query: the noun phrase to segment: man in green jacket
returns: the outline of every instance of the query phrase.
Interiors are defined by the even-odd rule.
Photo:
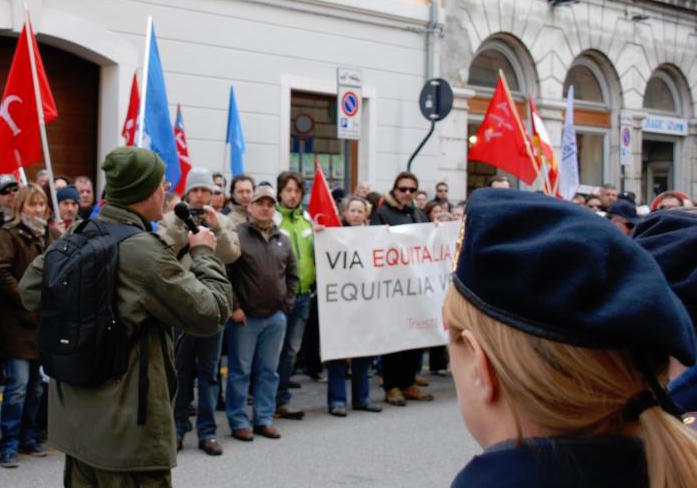
[[[289,389],[290,381],[296,358],[303,341],[303,336],[310,309],[311,294],[316,278],[314,253],[313,224],[308,215],[303,211],[302,202],[304,191],[304,180],[298,172],[284,171],[277,177],[277,191],[279,201],[275,218],[275,222],[281,232],[289,238],[297,266],[299,278],[298,293],[292,309],[288,315],[286,333],[278,367],[279,383],[276,400],[277,404],[276,417],[300,420],[304,417],[304,412],[290,405],[291,395]]]
[[[231,290],[223,265],[214,254],[217,244],[215,235],[205,227],[188,238],[192,263],[189,272],[181,266],[169,244],[151,232],[150,222],[161,219],[164,197],[169,185],[164,179],[165,165],[155,153],[141,148],[121,147],[108,154],[102,168],[106,175],[106,203],[99,216],[100,221],[136,225],[146,232],[138,233],[120,243],[115,298],[118,316],[129,332],[135,336],[148,322],[148,379],[147,416],[144,426],[137,423],[139,380],[139,347],[131,348],[126,373],[95,388],[82,388],[52,381],[49,390],[49,444],[66,453],[64,484],[72,488],[87,486],[150,487],[171,486],[171,468],[176,465],[175,433],[172,406],[176,386],[171,327],[178,327],[189,333],[203,336],[215,334],[230,314]],[[39,306],[42,281],[43,259],[40,255],[26,271],[20,283],[22,299],[27,309],[36,310]]]

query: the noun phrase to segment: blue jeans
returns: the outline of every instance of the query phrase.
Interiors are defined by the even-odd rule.
[[[352,406],[357,407],[364,406],[370,403],[370,389],[368,373],[372,362],[372,357],[360,357],[351,360],[351,366],[352,374],[351,378],[352,388]],[[346,406],[347,400],[345,378],[347,367],[345,359],[333,360],[327,363],[328,379],[328,404],[330,409],[337,406]]]
[[[215,437],[216,432],[215,411],[220,386],[218,371],[218,366],[222,345],[223,332],[219,331],[216,335],[205,337],[197,337],[184,333],[181,337],[177,352],[176,360],[178,387],[175,399],[175,420],[178,439],[183,439],[188,421],[188,407],[192,400],[194,374],[194,367],[197,371],[198,387],[198,403],[196,424],[199,441]]]
[[[238,322],[229,322],[226,326],[229,330],[228,355],[228,371],[226,395],[226,413],[231,429],[235,430],[250,427],[250,422],[246,410],[249,390],[250,374],[253,374],[254,381],[253,390],[253,425],[263,426],[272,424],[275,409],[278,384],[278,364],[286,328],[286,315],[279,311],[267,317],[257,317],[247,316],[247,325],[245,326]]]
[[[5,365],[6,382],[4,389],[2,406],[0,410],[0,426],[2,433],[2,438],[0,442],[0,453],[17,453],[20,444],[30,446],[36,444],[37,427],[36,422],[36,416],[40,406],[43,389],[39,372],[39,365],[38,361],[19,359],[7,359]]]
[[[278,367],[279,381],[279,385],[277,397],[277,405],[283,405],[288,404],[291,399],[291,394],[289,390],[289,384],[297,355],[302,345],[305,324],[308,318],[310,309],[310,293],[302,293],[297,296],[290,314],[287,318],[287,329]]]

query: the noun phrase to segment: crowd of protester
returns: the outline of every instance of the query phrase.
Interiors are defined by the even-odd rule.
[[[351,409],[379,413],[383,408],[370,401],[370,376],[379,373],[387,404],[405,406],[407,400],[431,401],[434,397],[421,389],[429,383],[422,372],[424,351],[418,350],[373,357],[337,359],[324,365],[320,359],[313,234],[322,230],[304,210],[305,182],[299,172],[285,171],[279,174],[275,186],[268,182],[256,183],[250,175],[236,175],[228,187],[223,174],[195,167],[188,173],[183,196],[168,191],[162,202],[163,219],[152,223],[155,233],[170,244],[185,270],[193,265],[187,241],[188,227],[174,214],[174,206],[185,200],[197,225],[208,227],[217,239],[215,254],[226,266],[234,297],[232,313],[223,330],[205,338],[177,329],[176,375],[178,384],[173,411],[178,449],[182,449],[185,435],[195,427],[189,418],[194,415],[199,448],[210,455],[222,455],[214,416],[216,408],[225,410],[231,433],[236,440],[251,441],[255,434],[277,439],[282,435],[273,424],[273,418],[302,419],[305,413],[292,405],[292,389],[300,386],[292,375],[302,372],[327,385],[328,414],[340,417],[348,415],[345,379],[351,377]],[[45,399],[47,378],[40,373],[36,341],[38,325],[37,315],[24,309],[17,286],[29,264],[55,240],[84,220],[98,216],[106,201],[94,199],[94,186],[89,177],[55,176],[58,210],[52,209],[47,171],[39,171],[34,182],[24,185],[11,175],[0,175],[0,209],[2,218],[0,268],[2,300],[16,323],[0,326],[0,357],[3,361],[4,391],[1,416],[2,434],[2,466],[17,466],[17,452],[45,455],[42,442],[46,439]],[[368,182],[360,182],[351,195],[335,191],[337,208],[343,225],[355,226],[452,221],[465,204],[452,205],[448,199],[448,183],[436,184],[436,198],[425,203],[425,213],[415,201],[419,187],[417,176],[406,172],[398,174],[392,189],[382,194],[372,191]],[[447,354],[442,347],[429,350],[431,372],[443,375],[447,369]],[[286,249],[287,254],[279,256],[276,248]],[[246,413],[249,399],[252,416]]]
[[[258,182],[248,175],[236,175],[228,185],[223,174],[195,167],[188,173],[183,196],[168,192],[162,202],[162,218],[153,225],[159,238],[171,245],[183,269],[190,270],[195,261],[189,240],[189,229],[173,210],[180,201],[186,201],[196,224],[208,228],[216,238],[215,255],[226,267],[227,279],[232,289],[231,313],[221,331],[204,337],[177,327],[175,363],[177,382],[173,413],[178,451],[182,449],[185,435],[193,428],[189,419],[193,412],[199,448],[210,456],[224,453],[217,439],[215,408],[224,408],[232,437],[247,443],[257,435],[278,440],[282,434],[274,424],[274,418],[301,420],[306,413],[292,405],[293,375],[304,369],[313,379],[327,383],[327,413],[337,417],[348,416],[347,378],[351,374],[351,409],[379,413],[383,408],[371,402],[369,377],[375,372],[379,374],[387,405],[406,406],[408,401],[432,401],[435,397],[424,389],[430,382],[423,374],[425,350],[409,350],[372,357],[348,358],[320,364],[314,250],[314,235],[322,230],[305,211],[305,181],[298,172],[282,171],[274,183]],[[15,468],[19,452],[43,457],[46,423],[40,414],[47,390],[37,356],[37,316],[24,308],[17,286],[28,266],[55,240],[85,219],[94,218],[105,205],[104,196],[96,202],[93,182],[87,177],[56,176],[58,210],[51,207],[47,172],[40,171],[34,182],[23,185],[11,175],[0,175],[0,304],[5,315],[0,330],[0,358],[4,386],[0,420],[0,465]],[[450,202],[447,182],[437,182],[432,200],[413,173],[403,172],[397,175],[391,188],[382,194],[372,191],[368,182],[359,183],[352,194],[333,192],[343,226],[391,225],[462,220],[467,201]],[[649,205],[637,205],[636,196],[605,183],[588,194],[576,194],[571,201],[612,222],[621,233],[631,236],[639,224],[654,211],[695,206],[684,193],[670,191],[659,194]],[[428,349],[428,372],[447,375],[449,357],[445,346]],[[488,184],[493,188],[511,188],[506,176],[496,176]]]

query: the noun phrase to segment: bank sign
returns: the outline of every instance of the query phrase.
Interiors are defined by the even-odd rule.
[[[649,115],[643,121],[643,131],[645,132],[669,135],[683,136],[687,136],[688,133],[687,120],[683,119],[663,116]]]

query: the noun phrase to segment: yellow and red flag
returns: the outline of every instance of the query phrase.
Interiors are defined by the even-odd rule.
[[[559,181],[560,169],[555,156],[549,136],[544,126],[541,118],[535,106],[532,96],[529,96],[529,106],[531,119],[533,146],[538,165],[542,170],[544,192],[549,195],[560,197],[559,188]]]

